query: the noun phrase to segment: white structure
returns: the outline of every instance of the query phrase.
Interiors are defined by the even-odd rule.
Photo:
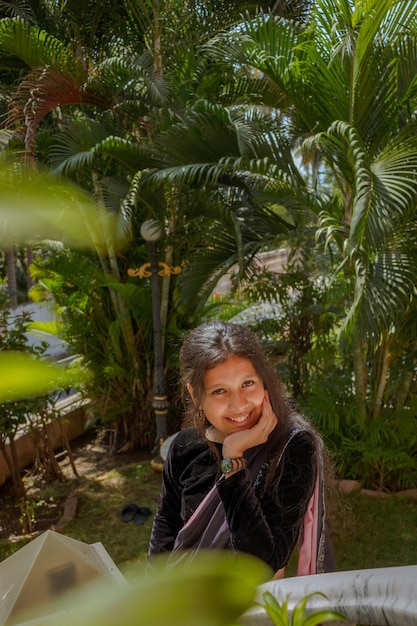
[[[269,582],[259,587],[257,601],[262,604],[264,591],[269,591],[280,604],[289,596],[289,612],[306,596],[318,591],[326,596],[314,595],[306,605],[312,612],[322,610],[335,610],[343,614],[351,623],[378,626],[417,626],[417,566],[398,567],[351,571],[347,571],[309,576],[302,576]],[[247,612],[239,620],[240,626],[270,626],[271,622],[263,608],[256,606]]]
[[[97,578],[114,581],[119,584],[127,584],[124,578],[101,543],[97,543],[90,545],[63,535],[52,530],[48,530],[0,563],[0,626],[19,623],[20,619],[28,614],[44,617],[50,607],[50,603],[69,591],[81,586]]]

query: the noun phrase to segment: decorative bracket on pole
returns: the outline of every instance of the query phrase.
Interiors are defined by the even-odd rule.
[[[151,263],[149,262],[135,269],[133,268],[128,269],[128,275],[132,277],[147,278],[152,277],[152,272]],[[161,269],[158,270],[158,275],[161,276],[177,275],[182,272],[180,266],[171,267],[163,262],[158,262],[158,265]]]

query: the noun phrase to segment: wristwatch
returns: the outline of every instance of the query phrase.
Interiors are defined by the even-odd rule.
[[[243,457],[234,458],[230,458],[226,457],[221,462],[221,470],[223,474],[227,474],[233,471],[238,470],[244,469],[247,465],[247,460]]]

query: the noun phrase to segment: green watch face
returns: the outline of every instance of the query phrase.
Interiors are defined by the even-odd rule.
[[[233,468],[233,464],[231,459],[230,458],[226,458],[222,460],[221,465],[221,470],[223,474],[225,474],[231,472]]]

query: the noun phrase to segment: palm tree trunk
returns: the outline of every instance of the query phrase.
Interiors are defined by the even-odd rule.
[[[388,379],[388,375],[390,360],[390,349],[391,343],[388,338],[388,333],[384,331],[379,350],[379,365],[376,369],[376,391],[372,411],[373,418],[378,418],[380,414],[384,395]]]
[[[20,470],[18,457],[13,436],[9,438],[9,452],[3,439],[0,438],[0,450],[5,460],[8,467],[16,500],[21,501],[26,499],[26,494],[24,485]]]
[[[360,419],[365,422],[367,414],[366,405],[366,401],[368,381],[368,374],[366,365],[367,345],[365,341],[359,342],[356,338],[353,341],[353,353],[354,375],[355,392],[356,402]]]
[[[411,363],[406,370],[402,375],[398,384],[396,396],[395,409],[400,412],[404,407],[408,396],[410,392],[410,388],[415,376],[416,367],[417,363],[417,358],[414,358]],[[417,346],[417,341],[414,341],[410,347],[410,350],[414,351]]]
[[[403,374],[400,380],[396,397],[395,407],[396,411],[401,411],[404,407],[408,396],[410,391],[411,384],[413,380],[414,376],[414,370],[409,370]],[[414,366],[416,365],[417,361],[414,361]]]
[[[125,300],[122,295],[114,290],[110,290],[114,293],[113,304],[116,304],[115,311],[120,320],[120,324],[127,352],[134,356],[135,354],[135,339],[130,312]],[[120,272],[116,255],[113,249],[108,251],[109,257],[109,262],[112,276],[117,278],[121,282]],[[135,359],[131,361],[135,363]]]
[[[118,292],[110,287],[109,289],[115,314],[119,319],[125,345],[127,352],[134,356],[135,348],[135,341],[132,323],[128,308],[124,299]],[[116,255],[112,244],[107,245],[108,265],[103,257],[97,250],[102,268],[105,273],[114,277],[117,281],[121,282],[121,277]],[[99,183],[97,174],[93,171],[92,176],[96,196],[100,204],[105,207],[104,201]],[[135,358],[131,362],[135,362]]]
[[[161,39],[162,29],[160,15],[160,0],[153,0],[153,7],[154,29],[154,72],[156,78],[162,78],[162,62],[161,43]]]
[[[33,284],[32,278],[31,278],[29,269],[31,264],[33,264],[33,248],[30,244],[27,248],[26,254],[27,260],[27,285],[28,291],[32,288]]]
[[[18,296],[16,272],[15,255],[14,246],[9,246],[6,251],[7,281],[8,279],[8,291],[10,300],[10,304],[12,308],[16,308],[18,304]]]

